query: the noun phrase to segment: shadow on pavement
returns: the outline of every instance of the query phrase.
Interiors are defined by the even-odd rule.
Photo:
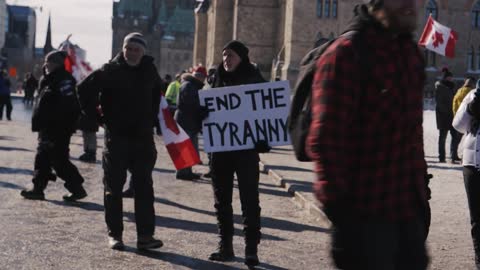
[[[16,140],[15,137],[7,136],[0,136],[0,140],[2,140],[15,141]]]
[[[29,175],[33,175],[33,171],[32,170],[24,169],[11,168],[5,167],[0,167],[0,174],[20,174]]]
[[[18,151],[29,152],[33,152],[32,150],[24,148],[12,147],[0,146],[0,151]]]
[[[213,262],[196,258],[189,257],[182,255],[169,252],[153,251],[155,250],[147,251],[140,251],[133,248],[127,247],[124,251],[135,253],[140,256],[142,256],[167,262],[176,265],[190,268],[191,269],[197,269],[220,270],[239,270],[243,268],[241,268]]]
[[[428,167],[429,169],[433,169],[433,168],[441,170],[450,170],[463,171],[463,167],[454,166],[456,167],[446,165],[446,166],[437,165],[429,164]],[[440,164],[445,164],[443,163],[437,163]]]
[[[284,179],[284,181],[292,186],[291,188],[297,192],[307,192],[311,193],[313,189],[313,184],[312,182],[296,180],[292,179]]]
[[[61,206],[74,207],[83,209],[89,211],[99,211],[103,212],[104,210],[104,206],[96,203],[86,201],[68,202],[57,200],[45,200],[53,204]]]
[[[281,170],[287,171],[291,171],[308,172],[312,172],[312,169],[308,169],[297,167],[287,166],[271,165],[270,164],[266,165],[266,168],[269,169],[276,171],[283,171]]]
[[[166,173],[176,173],[176,171],[171,169],[155,168],[154,167],[153,172]]]
[[[300,224],[284,220],[268,217],[261,217],[262,227],[267,228],[289,231],[296,232],[308,231],[313,231],[325,233],[331,232],[328,229]],[[155,202],[179,208],[180,209],[211,216],[215,216],[214,212],[202,209],[199,209],[184,205],[165,199],[159,198],[155,198]],[[234,223],[241,224],[242,219],[241,215],[234,215]]]
[[[7,182],[0,181],[0,188],[19,189],[18,190],[24,189],[24,187],[11,183]]]
[[[155,224],[158,226],[167,228],[178,229],[188,231],[208,233],[213,234],[217,234],[218,229],[216,224],[208,223],[204,223],[193,221],[178,219],[169,217],[155,216]],[[285,239],[279,237],[266,234],[262,234],[262,239],[276,241],[285,241]],[[131,222],[135,222],[135,218],[134,213],[128,212],[124,212],[124,216]],[[235,229],[234,235],[243,236],[243,232],[239,229]]]
[[[70,156],[70,160],[73,160],[81,162],[85,164],[95,165],[99,164],[100,165],[102,164],[101,160],[97,159],[94,164],[92,161],[92,163],[88,162],[81,161],[78,157],[74,157]]]

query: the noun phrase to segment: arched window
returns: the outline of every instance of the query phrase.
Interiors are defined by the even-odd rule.
[[[437,4],[435,0],[428,0],[428,2],[426,6],[425,16],[427,19],[429,15],[432,14],[432,16],[436,21],[438,18],[438,11]]]
[[[472,47],[471,46],[467,54],[467,68],[470,72],[471,71],[475,70],[474,63],[474,48]]]
[[[325,18],[329,18],[330,16],[330,1],[332,0],[326,0],[325,3],[324,8],[324,12]]]
[[[472,10],[471,14],[472,26],[474,28],[480,28],[480,1],[477,1],[473,7]]]
[[[338,1],[336,0],[332,0],[332,18],[337,18],[338,12]]]
[[[317,5],[316,9],[317,17],[321,18],[323,14],[323,0],[317,0]]]

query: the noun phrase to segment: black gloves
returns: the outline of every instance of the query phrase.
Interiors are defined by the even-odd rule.
[[[431,189],[429,187],[430,179],[434,178],[433,177],[433,175],[427,173],[424,178],[425,180],[425,186],[426,190],[427,200],[430,200],[431,198]]]
[[[205,106],[200,106],[200,110],[199,111],[200,117],[202,120],[202,121],[209,116],[209,111],[207,107]]]
[[[258,140],[260,141],[255,142],[255,150],[259,153],[268,153],[271,149],[272,148],[268,145],[267,141],[263,140]]]

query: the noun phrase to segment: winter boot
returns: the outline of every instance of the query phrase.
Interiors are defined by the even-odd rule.
[[[163,242],[160,240],[156,239],[152,236],[138,236],[137,243],[137,247],[139,250],[143,250],[156,249],[160,248],[163,246]]]
[[[26,199],[33,200],[45,200],[45,196],[43,191],[44,190],[33,187],[35,188],[30,189],[26,189],[22,190],[20,194]]]
[[[257,253],[257,248],[258,244],[259,243],[250,241],[246,243],[245,252],[245,265],[246,265],[250,268],[252,268],[258,265],[259,263],[259,259]]]
[[[232,240],[233,242],[233,237],[222,237],[218,244],[217,251],[213,253],[209,256],[209,260],[215,261],[219,261],[223,262],[227,261],[231,261],[233,260],[235,256],[234,254]]]
[[[121,236],[108,236],[108,244],[111,249],[116,250],[124,250],[125,246],[124,244]]]
[[[87,197],[87,193],[83,187],[81,186],[74,191],[69,194],[63,196],[63,200],[69,202],[76,202],[76,201],[84,198]]]

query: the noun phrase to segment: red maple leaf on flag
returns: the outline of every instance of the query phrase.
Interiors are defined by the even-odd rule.
[[[444,43],[443,34],[441,32],[435,31],[435,34],[433,36],[433,45],[436,49],[440,44],[442,44]]]

